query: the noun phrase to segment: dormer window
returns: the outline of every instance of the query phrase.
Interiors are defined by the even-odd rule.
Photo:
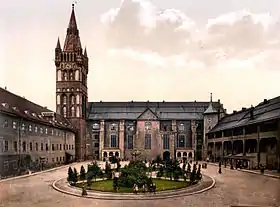
[[[8,108],[10,106],[6,103],[2,103],[2,106],[6,108]]]
[[[100,125],[98,123],[94,123],[92,126],[92,129],[95,130],[99,130],[100,129]]]
[[[32,113],[32,116],[37,117],[36,113]]]
[[[23,130],[25,130],[25,124],[23,122],[21,128]]]
[[[18,111],[18,108],[16,107],[12,107],[13,110]]]
[[[30,113],[26,110],[23,112],[26,114]]]

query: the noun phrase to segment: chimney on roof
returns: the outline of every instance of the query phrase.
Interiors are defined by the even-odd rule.
[[[4,89],[7,90],[7,86],[5,86]]]
[[[220,103],[220,99],[218,99],[218,103]]]
[[[242,107],[242,111],[245,111],[246,109],[246,107]]]
[[[266,99],[264,99],[263,103],[266,104],[268,103],[268,100]]]
[[[44,106],[44,109],[47,109],[47,106]]]
[[[237,111],[235,110],[233,110],[233,114],[237,113]]]

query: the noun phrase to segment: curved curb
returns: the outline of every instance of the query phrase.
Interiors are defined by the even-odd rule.
[[[206,176],[209,177],[212,181],[211,185],[203,189],[193,192],[189,192],[183,193],[185,192],[179,192],[179,194],[173,194],[177,192],[170,192],[170,194],[161,195],[159,194],[149,195],[151,196],[143,195],[136,195],[132,194],[128,195],[117,194],[117,197],[116,194],[104,194],[100,193],[100,195],[92,195],[82,196],[81,193],[79,194],[60,189],[56,185],[56,183],[65,178],[61,178],[53,182],[52,185],[53,189],[59,192],[69,195],[84,198],[90,199],[109,200],[151,200],[166,199],[180,197],[186,196],[190,196],[196,194],[202,193],[209,190],[215,186],[216,182],[214,178],[210,176]],[[189,187],[184,188],[187,190]]]

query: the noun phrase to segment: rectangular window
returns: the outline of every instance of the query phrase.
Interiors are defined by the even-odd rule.
[[[53,143],[52,145],[52,151],[56,150],[55,149],[55,145]]]
[[[129,149],[133,149],[133,135],[128,135],[127,138],[127,148]]]
[[[31,133],[32,129],[32,126],[30,124],[29,126],[29,130]]]
[[[7,152],[9,149],[9,145],[7,144],[9,144],[7,140],[5,140],[4,143],[4,152]]]
[[[64,143],[63,148],[63,150],[66,150],[66,147]]]
[[[16,122],[12,122],[12,126],[14,130],[15,129],[17,128],[17,123]]]
[[[38,127],[36,125],[35,127],[35,131],[37,134],[38,130]]]
[[[25,129],[25,125],[26,124],[22,123],[21,130],[24,131]]]
[[[185,135],[180,135],[178,136],[177,147],[181,148],[185,147]]]
[[[74,150],[74,145],[72,145],[72,150]]]
[[[36,141],[35,146],[35,150],[38,151],[38,143]]]
[[[34,150],[33,149],[33,145],[31,141],[30,143],[30,151]]]
[[[43,128],[40,128],[40,132],[42,135],[43,131]]]
[[[59,150],[59,144],[56,145],[56,150]]]
[[[44,149],[44,145],[45,144],[41,143],[41,151],[45,150]]]
[[[62,144],[60,144],[60,150],[62,150]]]
[[[151,149],[151,134],[146,134],[145,137],[145,149]]]
[[[164,134],[163,137],[163,149],[170,149],[170,136],[168,134]]]
[[[116,148],[117,146],[117,136],[115,135],[111,135],[111,148]]]
[[[46,128],[45,130],[45,134],[48,134],[48,129]]]
[[[14,146],[13,147],[15,152],[19,151],[18,150],[18,148],[17,141],[14,141]]]
[[[22,146],[23,152],[26,152],[26,143],[27,142],[23,141]]]
[[[48,151],[48,144],[45,144],[46,147],[46,151]]]

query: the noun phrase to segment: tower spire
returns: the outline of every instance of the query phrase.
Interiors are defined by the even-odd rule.
[[[87,50],[85,46],[84,55],[86,58],[87,56]]]
[[[82,49],[79,35],[79,31],[78,29],[75,15],[74,4],[72,4],[72,10],[68,26],[67,30],[67,34],[65,39],[64,48],[63,50],[66,51],[70,52],[77,51]]]
[[[212,93],[210,93],[210,101],[212,104]]]
[[[203,113],[206,114],[213,114],[217,113],[217,110],[213,107],[212,100],[212,93],[210,93],[210,100],[209,105],[205,112]]]
[[[62,50],[61,49],[61,47],[59,37],[58,37],[56,49]]]

